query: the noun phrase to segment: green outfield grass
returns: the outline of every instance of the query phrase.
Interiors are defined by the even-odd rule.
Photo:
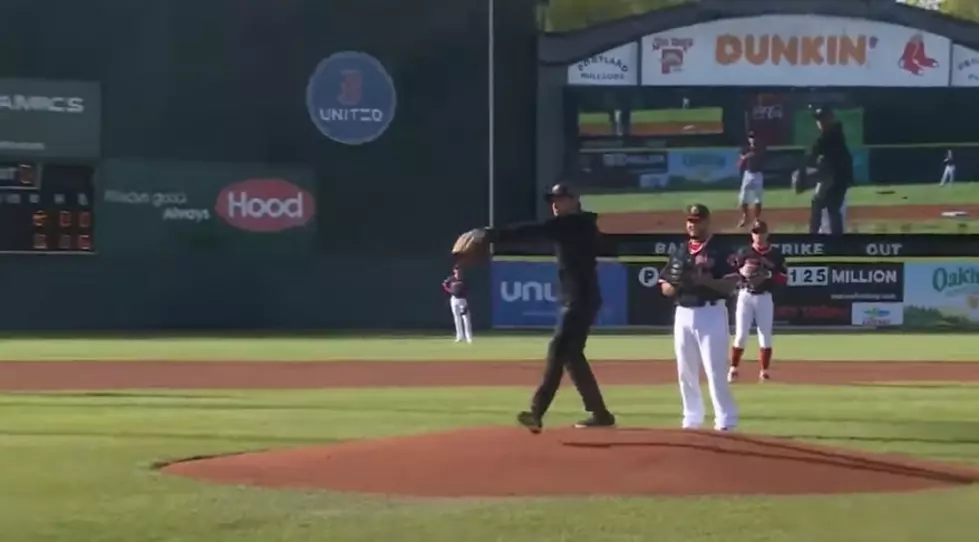
[[[514,410],[524,405],[529,389],[464,389],[271,392],[157,393],[141,395],[0,395],[0,531],[8,542],[457,542],[919,542],[925,540],[956,542],[975,541],[979,488],[908,494],[814,497],[515,499],[424,500],[207,485],[154,472],[155,462],[196,455],[300,445],[486,425],[508,424]],[[738,387],[747,432],[768,433],[830,445],[907,454],[979,465],[979,388],[964,386],[803,387],[775,385]],[[606,391],[624,426],[674,426],[678,412],[677,391],[671,387],[613,387]],[[581,408],[572,390],[562,390],[548,423],[569,423]]]
[[[478,335],[473,345],[455,344],[449,331],[443,336],[297,338],[293,337],[241,338],[188,337],[179,338],[7,339],[2,340],[3,361],[123,360],[314,361],[349,360],[534,360],[543,358],[548,338],[547,332],[506,334],[492,331]],[[850,333],[776,334],[776,346],[779,360],[876,360],[919,361],[924,360],[979,361],[979,334]],[[596,334],[589,340],[588,355],[595,360],[607,359],[630,360],[671,359],[673,350],[671,334],[651,333]]]
[[[979,220],[959,219],[948,219],[922,220],[910,222],[879,220],[859,221],[851,220],[847,222],[846,229],[847,233],[884,234],[918,233],[941,234],[953,235],[958,234],[974,234],[979,233]],[[772,224],[772,233],[808,233],[808,224],[798,223],[779,223]],[[732,227],[723,231],[727,233],[744,233],[743,229]]]
[[[736,189],[729,188],[724,190],[642,192],[586,195],[582,197],[583,203],[589,210],[600,213],[664,210],[673,211],[695,202],[700,202],[714,209],[731,209],[737,195]],[[979,204],[979,182],[961,182],[951,186],[939,188],[936,183],[912,185],[891,185],[855,186],[848,191],[848,206],[926,205],[935,204],[947,204],[954,210],[954,204]],[[809,207],[812,193],[798,194],[787,188],[765,189],[765,205],[769,208],[786,208]]]

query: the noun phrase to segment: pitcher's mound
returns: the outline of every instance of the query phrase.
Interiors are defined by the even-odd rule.
[[[907,491],[968,484],[979,482],[979,472],[952,466],[804,445],[791,441],[726,433],[641,429],[595,430],[551,430],[535,436],[519,429],[484,428],[433,434],[344,443],[328,446],[250,453],[173,463],[163,469],[173,474],[222,483],[275,487],[316,488],[357,492],[439,497],[541,495],[643,495],[800,494]]]

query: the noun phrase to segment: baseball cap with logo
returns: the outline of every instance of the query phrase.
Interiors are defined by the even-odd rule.
[[[687,210],[687,221],[692,221],[694,222],[707,219],[710,217],[710,209],[705,205],[699,203],[690,206]]]
[[[767,223],[762,220],[755,220],[752,224],[751,229],[751,233],[768,233],[769,229]]]

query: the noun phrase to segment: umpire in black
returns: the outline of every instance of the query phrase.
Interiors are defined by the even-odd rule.
[[[554,334],[549,344],[545,370],[542,380],[532,399],[530,410],[519,413],[516,420],[534,434],[541,432],[543,418],[551,404],[558,389],[565,369],[581,396],[585,409],[592,415],[576,424],[577,428],[611,427],[615,426],[615,418],[608,410],[596,379],[584,353],[588,335],[602,304],[596,267],[603,236],[597,227],[597,214],[583,211],[578,197],[566,184],[556,184],[544,196],[550,205],[553,216],[543,221],[488,229],[488,241],[493,242],[512,242],[548,240],[554,243],[557,260],[561,304]]]
[[[807,175],[807,164],[816,163],[816,184],[811,206],[809,234],[818,234],[822,220],[822,213],[824,209],[829,216],[830,235],[843,235],[844,227],[841,209],[848,189],[853,183],[853,158],[847,146],[841,122],[837,121],[831,108],[827,106],[813,108],[813,114],[819,133],[807,155],[800,170],[800,175]]]

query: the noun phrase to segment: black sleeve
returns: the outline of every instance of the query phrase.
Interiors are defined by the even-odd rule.
[[[490,242],[508,242],[531,241],[545,239],[553,239],[558,228],[558,223],[555,219],[551,218],[544,221],[518,223],[497,227],[487,229],[488,238]]]
[[[712,277],[718,279],[723,278],[737,272],[736,262],[737,260],[737,251],[719,251],[714,257],[714,264],[712,267]]]

